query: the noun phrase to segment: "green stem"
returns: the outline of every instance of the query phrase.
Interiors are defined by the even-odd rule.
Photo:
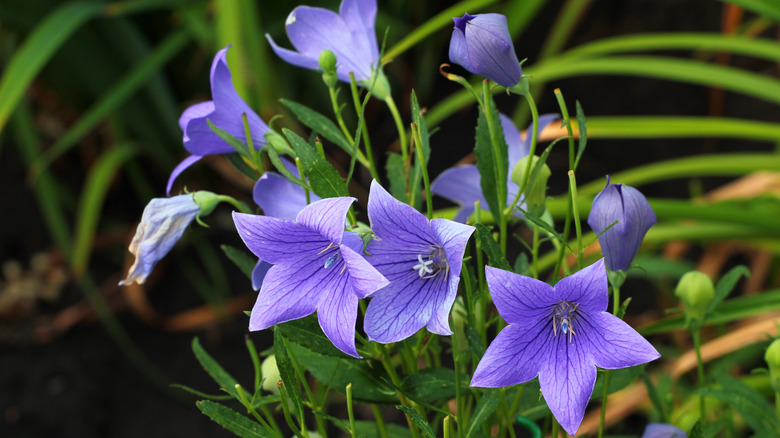
[[[374,415],[376,425],[379,432],[379,438],[388,438],[387,428],[381,411],[377,405],[372,403],[370,406]]]
[[[583,265],[583,256],[582,233],[579,212],[577,208],[577,189],[575,176],[573,170],[569,170],[568,174],[569,178],[570,197],[572,205],[572,211],[577,239],[577,255],[578,269],[582,269]]]
[[[218,195],[218,199],[222,202],[226,202],[236,207],[239,211],[243,213],[252,214],[253,212],[244,202],[239,201],[232,197],[225,195]]]
[[[419,162],[422,173],[425,191],[426,195],[427,215],[429,219],[433,218],[433,210],[432,195],[430,183],[427,166],[425,162],[422,145],[422,140],[419,127],[416,123],[412,123],[412,132],[416,146],[415,149],[417,162]]]
[[[558,438],[559,436],[559,424],[553,415],[552,419],[551,438]]]
[[[409,156],[408,150],[408,146],[406,137],[406,133],[403,122],[397,107],[393,100],[391,96],[387,96],[389,97],[385,100],[387,106],[391,113],[395,123],[398,132],[402,159],[405,164],[408,163]]]
[[[538,118],[539,120],[538,110],[535,101],[530,93],[524,95],[531,111],[532,115],[532,121],[531,142],[528,155],[531,157],[535,156],[535,151],[538,138]],[[520,185],[520,192],[523,193],[527,189],[529,182],[533,160],[529,159],[527,162],[522,182]]]
[[[261,385],[262,377],[261,365],[257,351],[252,341],[247,334],[245,337],[245,343],[252,361],[255,374],[254,385],[253,392],[257,392]]]
[[[401,381],[395,369],[388,351],[385,345],[377,343],[377,347],[382,355],[381,363],[390,377],[391,381],[396,387],[400,388],[402,385]],[[413,421],[406,415],[408,425],[410,429],[413,438],[419,438],[419,432]],[[401,404],[405,406],[414,408],[400,391],[397,391],[397,395]]]
[[[452,350],[455,374],[456,405],[457,413],[457,434],[458,438],[463,438],[465,433],[464,414],[464,399],[461,387],[460,350],[458,340],[458,335],[451,336],[452,342]]]
[[[357,437],[354,414],[353,410],[352,389],[352,383],[346,384],[346,395],[348,415],[350,427],[350,432],[351,438],[355,438]]]
[[[617,316],[620,308],[620,288],[618,287],[613,287],[613,313],[616,317]]]
[[[354,147],[355,142],[343,119],[341,115],[341,110],[339,106],[337,94],[335,87],[328,87],[330,99],[333,111],[336,118],[338,124],[349,143]]]
[[[507,171],[506,154],[501,152],[500,144],[499,131],[500,127],[495,124],[494,114],[497,110],[493,106],[493,102],[488,79],[483,82],[483,95],[482,108],[488,127],[493,155],[494,174],[496,181],[496,192],[499,204],[499,212],[504,210],[507,197]],[[499,222],[499,238],[502,254],[506,255],[507,237],[507,216],[502,213]],[[524,192],[521,188],[520,193]]]
[[[604,382],[603,391],[602,402],[600,415],[600,419],[598,431],[598,438],[602,438],[605,430],[605,423],[607,404],[608,392],[610,373],[611,370],[605,370],[604,375],[603,384]]]
[[[303,182],[307,182],[303,166],[299,157],[295,157],[295,162],[299,175],[299,177]],[[307,184],[304,188],[306,203],[307,205],[311,203],[310,195],[310,191]]]
[[[369,170],[372,176],[377,182],[381,184],[381,182],[374,158],[369,133],[365,123],[364,117],[362,117],[364,104],[363,106],[360,101],[359,91],[353,73],[350,73],[350,88],[353,99],[353,104],[355,108],[357,117],[359,117],[362,128],[362,136],[366,151],[366,156],[369,166]]]
[[[559,88],[555,88],[554,92],[560,108],[567,131],[569,148],[569,170],[575,170],[575,156],[576,158],[573,130],[571,124],[570,117],[566,106],[565,101]]]
[[[537,267],[538,253],[539,253],[540,237],[539,227],[534,224],[533,227],[533,232],[532,255],[532,262],[531,266],[532,272],[533,277],[539,279],[539,272]]]
[[[700,329],[696,327],[692,332],[694,347],[696,353],[697,363],[697,368],[699,389],[702,390],[704,389],[704,371],[703,362],[701,354],[701,336]],[[705,405],[704,395],[700,395],[700,418],[704,418],[706,414]]]
[[[235,388],[239,397],[240,401],[250,413],[254,416],[256,420],[266,428],[271,429],[270,425],[265,421],[261,415],[259,415],[250,401],[246,393],[240,384],[236,384]],[[281,438],[281,436],[278,437]]]

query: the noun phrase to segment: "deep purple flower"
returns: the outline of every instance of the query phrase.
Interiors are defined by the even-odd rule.
[[[599,235],[598,239],[609,269],[616,271],[629,269],[633,260],[639,249],[646,233],[656,222],[656,217],[650,205],[644,196],[635,188],[621,184],[610,184],[607,176],[607,183],[605,187],[594,199],[588,219],[588,225]],[[614,221],[619,222],[604,232]]]
[[[273,172],[266,172],[256,182],[253,191],[253,200],[263,211],[264,215],[287,220],[294,220],[298,213],[307,206],[305,191],[298,185],[286,179],[283,175]],[[272,265],[261,259],[257,263],[252,274],[252,286],[256,291],[260,289],[265,275]],[[283,163],[292,171],[297,171],[294,165],[282,158]],[[314,193],[310,193],[310,203],[322,199]]]
[[[137,228],[136,233],[130,245],[129,250],[136,258],[126,278],[118,283],[121,285],[128,286],[134,283],[143,284],[152,271],[157,262],[164,257],[181,237],[184,231],[197,216],[201,208],[195,201],[193,194],[183,194],[168,198],[154,198],[148,203],[143,212],[142,219]]]
[[[237,230],[247,246],[255,255],[273,265],[266,274],[250,317],[249,330],[261,330],[279,323],[304,317],[316,311],[323,332],[338,349],[359,358],[355,343],[355,325],[359,298],[364,298],[388,284],[387,280],[361,256],[362,239],[354,233],[344,233],[344,224],[347,212],[355,198],[341,197],[320,200],[309,205],[298,214],[295,221],[283,220],[271,217],[234,213],[234,220]]]
[[[267,33],[266,36],[275,53],[285,61],[294,65],[315,70],[319,69],[318,59],[322,51],[328,49],[336,55],[337,63],[337,73],[339,80],[349,83],[349,72],[353,73],[357,82],[368,88],[372,85],[374,75],[382,72],[379,68],[379,51],[374,28],[377,9],[377,0],[343,0],[338,14],[332,11],[317,7],[299,6],[292,11],[286,20],[285,27],[289,39],[297,52],[279,47]],[[385,77],[381,74],[377,79],[375,94],[379,98],[383,98],[381,90],[376,90],[387,86]]]
[[[522,74],[520,65],[514,49],[511,37],[508,30],[506,16],[496,13],[480,14],[473,16],[467,13],[461,18],[453,18],[454,26],[449,49],[449,55],[450,61],[460,65],[469,71],[492,80],[502,86],[509,87],[516,85],[519,81]]]
[[[480,176],[477,166],[473,164],[467,165],[455,166],[444,171],[434,180],[431,186],[431,191],[436,194],[458,204],[460,207],[454,219],[459,222],[465,222],[474,210],[474,204],[478,199],[485,209],[488,205],[482,192],[480,182]],[[499,114],[506,144],[508,148],[507,197],[507,204],[513,201],[519,189],[518,185],[510,179],[512,170],[518,161],[529,154],[532,137],[531,135],[532,125],[528,127],[526,138],[523,140],[513,122],[505,114]],[[558,114],[544,114],[539,117],[538,129],[539,133],[548,125],[559,118]],[[521,217],[519,211],[516,216]]]
[[[647,425],[641,438],[686,438],[689,436],[684,431],[674,425],[663,423],[651,423]]]
[[[442,335],[450,335],[448,316],[456,295],[465,247],[470,236],[475,231],[473,227],[444,219],[429,220],[412,207],[395,199],[378,182],[372,181],[368,205],[368,213],[375,236],[367,250],[372,255],[370,261],[391,283],[377,292],[370,302],[366,311],[364,328],[370,339],[382,343],[396,342],[408,338],[426,325],[430,332]]]
[[[231,74],[226,61],[228,46],[217,53],[212,63],[210,74],[211,91],[213,100],[196,104],[186,109],[178,121],[182,130],[184,147],[191,155],[182,161],[173,171],[168,180],[166,192],[170,193],[174,181],[183,171],[206,155],[230,153],[236,150],[212,131],[206,120],[240,140],[246,142],[246,134],[242,114],[246,114],[254,149],[260,149],[266,144],[265,133],[270,130],[262,120],[240,97],[233,86]]]
[[[491,267],[486,267],[486,277],[491,295],[499,313],[510,324],[501,331],[489,347],[475,370],[470,386],[485,387],[502,387],[526,382],[538,376],[542,393],[553,415],[570,435],[575,435],[583,417],[596,380],[596,368],[615,369],[634,366],[657,359],[660,355],[648,342],[622,320],[606,312],[608,301],[607,276],[603,259],[558,282],[554,288],[539,280]]]

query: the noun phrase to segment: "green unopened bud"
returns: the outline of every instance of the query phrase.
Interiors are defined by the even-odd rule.
[[[193,193],[193,200],[200,209],[197,217],[205,216],[211,213],[221,201],[220,196],[212,192],[206,191],[198,191]]]
[[[532,160],[530,168],[531,173],[525,193],[524,202],[527,211],[536,216],[540,216],[544,214],[546,207],[546,196],[547,182],[551,172],[547,165],[543,164],[535,176],[535,178],[533,172],[539,160],[538,156],[525,156],[516,163],[511,175],[511,180],[521,186],[525,177],[525,173],[529,159]]]
[[[507,90],[515,94],[525,96],[530,93],[530,85],[527,76],[522,76],[520,80],[517,84],[513,86],[508,88]]]
[[[770,377],[770,383],[775,392],[780,392],[780,339],[775,339],[769,346],[767,349],[764,357],[769,369]]]
[[[286,154],[291,156],[295,155],[293,151],[284,137],[276,132],[274,131],[270,130],[265,133],[265,137],[267,144],[271,146],[276,153],[280,155]]]
[[[262,389],[271,393],[278,395],[280,391],[279,388],[279,382],[281,379],[280,373],[278,369],[276,359],[274,355],[271,355],[264,360],[261,365],[261,372],[264,379],[262,385]]]
[[[336,73],[337,57],[330,49],[325,49],[320,53],[318,61],[319,66],[322,71],[322,76],[324,83],[330,88],[334,88],[338,80],[337,71]]]
[[[388,80],[381,69],[378,68],[373,71],[373,76],[368,80],[361,84],[371,91],[373,97],[374,97],[385,102],[391,94],[391,89]]]
[[[686,321],[688,326],[702,324],[706,315],[707,308],[714,297],[714,286],[712,280],[704,273],[697,271],[690,271],[682,276],[675,290],[675,295],[681,300],[685,307]]]

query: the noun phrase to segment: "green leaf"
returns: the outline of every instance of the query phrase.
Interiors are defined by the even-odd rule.
[[[468,324],[464,324],[465,334],[469,349],[472,353],[476,361],[482,358],[486,350],[486,347],[481,337],[475,328]]]
[[[745,265],[740,265],[733,268],[719,280],[715,288],[715,292],[713,300],[710,303],[706,312],[708,314],[714,311],[720,304],[732,291],[736,284],[743,276],[749,279],[750,275],[750,271]]]
[[[311,315],[307,317],[277,325],[277,329],[281,331],[282,335],[288,340],[319,354],[341,358],[348,358],[348,356],[333,346],[332,342],[324,335],[315,315]]]
[[[259,177],[257,172],[246,162],[241,154],[235,153],[227,153],[222,156],[226,157],[233,167],[240,172],[240,173],[256,182]]]
[[[221,404],[211,401],[205,400],[195,403],[201,412],[226,429],[240,437],[245,438],[271,438],[275,435],[258,423]]]
[[[416,158],[415,154],[414,168],[410,184],[410,188],[415,191],[414,199],[421,202],[423,198],[420,196],[423,173],[423,167],[428,165],[430,154],[430,148],[429,133],[423,117],[421,111],[414,89],[411,94],[411,103],[412,121],[417,124],[420,132],[421,141],[421,145],[415,145],[415,147],[421,147],[424,159],[424,163],[420,163]],[[419,208],[419,206],[414,207]]]
[[[514,272],[523,275],[528,276],[532,276],[530,268],[530,264],[527,253],[524,252],[519,255],[515,261],[514,266]]]
[[[249,154],[249,149],[247,144],[235,137],[228,132],[214,125],[210,119],[206,119],[207,123],[212,132],[213,132],[232,147],[238,153],[242,156],[252,159]]]
[[[503,181],[499,180],[500,171],[498,167],[503,165],[503,175],[506,176],[508,159],[507,148],[503,135],[498,136],[498,157],[494,153],[487,118],[483,111],[479,111],[479,117],[476,131],[475,148],[476,163],[480,176],[480,186],[494,218],[500,217],[507,202],[507,199],[499,199],[498,184],[506,185],[506,177]],[[493,118],[492,123],[500,133],[501,126],[498,111],[493,110],[489,116]],[[494,101],[491,107],[495,109]]]
[[[760,436],[777,436],[778,420],[764,397],[749,386],[724,374],[717,374],[716,379],[721,388],[717,389],[707,388],[701,389],[698,393],[706,396],[715,398],[735,409],[743,418],[748,425]]]
[[[288,349],[291,344],[286,343],[281,331],[274,329],[274,353],[282,382],[299,413],[302,405],[302,398],[298,380],[293,364],[288,353]]]
[[[314,192],[322,198],[326,198],[344,196],[350,196],[346,184],[339,174],[330,163],[323,158],[302,138],[290,130],[283,129],[284,134],[293,147],[300,160]]]
[[[294,342],[290,342],[289,344],[301,366],[305,368],[321,383],[337,391],[344,393],[347,384],[352,383],[353,399],[364,402],[389,404],[398,403],[398,399],[392,389],[383,382],[389,381],[389,377],[378,367],[369,367],[366,362],[352,358],[341,358],[317,353]]]
[[[396,408],[404,412],[417,426],[424,433],[426,437],[431,438],[436,438],[436,437],[426,419],[421,416],[414,408],[400,405],[396,405]]]
[[[501,389],[486,389],[483,394],[483,396],[479,401],[476,406],[467,428],[466,434],[466,438],[470,438],[479,430],[481,426],[498,407],[500,400],[500,393]]]
[[[482,249],[488,256],[490,265],[504,270],[511,271],[511,267],[503,255],[498,244],[493,237],[492,234],[488,228],[482,224],[475,224],[477,237],[482,245]]]
[[[335,123],[322,114],[303,105],[287,99],[280,99],[280,102],[296,115],[297,118],[305,125],[322,136],[326,139],[339,146],[351,156],[354,152],[353,147],[345,137]]]
[[[415,398],[426,402],[433,405],[439,405],[447,401],[452,399],[456,396],[455,373],[452,369],[446,368],[428,368],[417,373],[406,376],[403,381],[402,386],[406,392],[413,394]]]
[[[201,365],[204,369],[220,387],[222,389],[237,399],[239,399],[235,386],[239,383],[228,373],[202,348],[198,337],[194,337],[192,343],[192,349],[194,354]]]
[[[355,421],[355,428],[357,436],[363,438],[380,438],[380,434],[376,422],[370,421]],[[387,438],[409,438],[411,434],[408,428],[397,424],[389,423],[385,424],[387,434]]]
[[[574,167],[577,168],[580,160],[586,148],[587,142],[587,127],[585,115],[583,111],[579,101],[577,99],[576,104],[576,115],[578,126],[579,138],[578,145],[578,149],[576,155]]]
[[[611,394],[626,387],[632,383],[644,372],[645,364],[621,369],[610,370],[610,375],[608,393]],[[599,399],[603,396],[603,379],[605,373],[601,372],[600,371],[592,393],[592,398]]]
[[[769,18],[777,22],[780,22],[780,4],[774,1],[756,0],[720,0],[729,3],[731,3],[752,11],[764,17]]]
[[[532,223],[541,228],[549,234],[554,237],[560,242],[566,246],[570,251],[574,252],[574,251],[560,233],[559,233],[548,223],[541,218],[536,216],[529,212],[518,207],[518,210],[522,212],[526,220]]]
[[[223,244],[221,248],[225,254],[248,278],[252,279],[252,274],[257,262],[253,257],[249,255],[244,251],[229,245]]]
[[[406,180],[404,176],[404,163],[401,155],[396,153],[390,153],[388,155],[386,165],[386,171],[390,184],[389,191],[394,197],[402,202],[407,203],[408,201],[408,195],[406,187]]]
[[[231,400],[234,398],[229,395],[213,395],[202,392],[184,385],[178,384],[171,384],[170,386],[190,393],[200,398],[212,400]]]

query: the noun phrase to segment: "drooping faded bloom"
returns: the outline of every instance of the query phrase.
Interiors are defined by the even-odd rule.
[[[364,328],[370,339],[382,343],[396,342],[408,338],[423,327],[436,334],[451,335],[448,317],[456,295],[465,247],[470,236],[475,231],[473,227],[444,219],[429,220],[414,208],[395,199],[374,180],[371,187],[368,205],[368,213],[375,236],[367,250],[372,255],[370,261],[391,283],[377,292],[369,303],[366,313]]]
[[[136,258],[126,278],[118,283],[126,287],[134,283],[143,284],[152,271],[157,262],[164,257],[181,237],[184,231],[200,213],[208,214],[216,204],[210,199],[209,205],[204,207],[209,211],[202,211],[201,207],[194,198],[198,194],[202,199],[211,198],[216,195],[209,192],[197,192],[193,194],[184,194],[168,198],[154,198],[146,206],[134,237],[130,245],[129,250]]]
[[[199,103],[191,106],[184,111],[179,120],[179,124],[183,132],[184,147],[191,155],[182,161],[173,171],[168,180],[166,192],[170,193],[174,181],[183,171],[206,155],[230,153],[235,151],[233,147],[219,137],[209,126],[207,121],[245,143],[247,139],[242,113],[246,115],[254,149],[260,149],[266,144],[265,133],[270,130],[263,121],[240,97],[233,86],[231,74],[226,61],[227,47],[217,53],[212,63],[210,74],[211,91],[213,100]]]
[[[249,330],[261,330],[279,323],[301,318],[317,311],[320,325],[324,333],[338,349],[359,358],[355,343],[355,327],[359,298],[364,298],[388,284],[387,280],[360,255],[363,242],[358,235],[343,231],[347,211],[355,198],[341,197],[320,200],[309,205],[297,214],[295,221],[283,220],[271,217],[234,213],[234,222],[241,237],[249,249],[261,259],[273,264],[266,274],[250,317]]]
[[[633,260],[639,249],[646,233],[656,222],[656,217],[650,205],[644,196],[635,188],[621,184],[610,184],[607,176],[607,183],[605,187],[594,199],[588,219],[588,225],[599,235],[598,239],[609,269],[616,271],[629,269]],[[616,220],[618,222],[607,230]]]
[[[570,435],[575,435],[583,417],[596,380],[596,368],[615,369],[638,365],[657,359],[660,355],[648,342],[622,320],[605,311],[608,304],[607,277],[603,259],[560,281],[553,287],[539,280],[491,267],[486,267],[486,277],[491,295],[499,313],[509,325],[502,330],[491,344],[475,370],[470,386],[485,387],[503,387],[525,382],[538,376],[542,393],[553,415]]]
[[[473,16],[467,13],[461,18],[453,17],[454,27],[450,43],[449,54],[450,61],[460,65],[470,72],[487,78],[505,87],[515,86],[520,80],[522,74],[520,65],[508,30],[506,16],[496,13],[480,14]]]
[[[688,436],[683,430],[673,425],[664,423],[651,423],[647,425],[641,438],[687,438]]]
[[[273,172],[266,172],[256,182],[253,191],[253,200],[263,211],[266,216],[289,220],[294,220],[298,213],[307,206],[305,191],[298,185],[286,179],[283,175]],[[259,290],[263,280],[271,264],[261,259],[257,263],[252,273],[252,286],[255,291]],[[282,158],[283,163],[292,171],[297,171],[294,165]],[[314,193],[310,193],[310,203],[322,199]]]
[[[455,166],[444,171],[432,182],[431,187],[432,192],[461,206],[454,219],[459,222],[465,222],[474,211],[474,204],[478,199],[485,209],[488,205],[480,187],[480,176],[477,166],[473,164]],[[513,201],[519,189],[518,185],[510,180],[512,170],[520,159],[528,155],[530,150],[532,125],[529,125],[525,139],[522,139],[519,132],[510,118],[503,114],[499,115],[508,153],[507,192],[507,204]],[[544,114],[539,117],[538,128],[538,133],[560,116],[556,114]],[[515,215],[520,216],[519,212]]]
[[[343,0],[338,14],[332,11],[317,7],[299,6],[292,11],[286,20],[285,27],[289,40],[298,52],[279,47],[267,33],[266,36],[275,53],[285,61],[296,66],[314,70],[319,70],[318,60],[322,51],[328,49],[336,55],[338,80],[350,83],[349,72],[353,73],[357,82],[370,89],[375,75],[376,83],[372,90],[377,98],[383,99],[383,89],[389,90],[386,79],[379,68],[379,51],[374,28],[377,9],[377,0]]]

